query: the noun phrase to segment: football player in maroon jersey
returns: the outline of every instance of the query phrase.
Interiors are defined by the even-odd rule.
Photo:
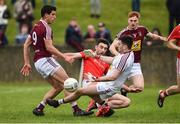
[[[111,45],[110,48],[111,53],[115,55],[118,55],[118,49],[117,51],[118,46],[117,38],[124,35],[129,35],[133,37],[133,42],[132,49],[134,52],[135,57],[134,60],[134,64],[130,75],[129,78],[132,82],[133,84],[128,87],[129,86],[124,85],[124,88],[121,89],[122,92],[123,90],[122,94],[127,95],[127,92],[133,92],[137,93],[143,91],[144,87],[144,78],[141,70],[140,59],[141,61],[142,43],[143,42],[145,37],[149,37],[155,40],[159,40],[166,41],[168,40],[164,37],[158,36],[160,35],[153,34],[147,30],[147,28],[143,26],[139,25],[140,14],[137,12],[133,11],[128,14],[128,26],[122,30],[117,34],[117,36]]]
[[[41,10],[41,17],[42,17],[34,26],[28,37],[25,42],[24,47],[24,65],[21,71],[22,75],[28,76],[31,70],[31,67],[29,57],[29,47],[32,46],[34,50],[34,64],[36,69],[52,86],[52,87],[45,95],[43,99],[39,104],[33,111],[33,114],[40,116],[44,115],[43,111],[45,107],[47,98],[48,99],[52,99],[53,98],[60,93],[63,89],[63,84],[65,80],[69,78],[67,74],[63,68],[52,56],[53,55],[60,59],[65,61],[69,63],[70,63],[74,60],[72,58],[67,56],[63,53],[56,49],[52,43],[53,41],[52,30],[50,26],[50,24],[54,22],[56,18],[56,7],[45,5]],[[88,115],[92,114],[94,112],[88,112],[81,110],[78,106],[76,102],[72,102],[72,107],[74,111],[73,113],[75,116],[79,116]],[[65,96],[69,95],[69,93],[65,92]]]

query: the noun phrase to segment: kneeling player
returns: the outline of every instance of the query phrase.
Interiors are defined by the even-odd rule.
[[[71,102],[80,98],[81,96],[86,95],[92,98],[99,104],[100,104],[98,111],[95,116],[106,117],[110,116],[114,113],[113,109],[116,109],[128,107],[130,103],[130,99],[122,95],[117,93],[118,92],[120,91],[120,88],[127,79],[128,77],[134,61],[134,55],[132,51],[131,52],[132,41],[132,37],[128,36],[123,36],[119,38],[119,47],[122,51],[122,54],[120,54],[114,57],[101,56],[95,55],[95,57],[98,57],[104,61],[111,63],[111,67],[106,75],[98,78],[94,78],[94,81],[99,83],[92,83],[86,87],[78,89],[78,90],[63,99],[56,100],[48,99],[47,102],[50,106],[58,107],[61,104],[63,104]]]

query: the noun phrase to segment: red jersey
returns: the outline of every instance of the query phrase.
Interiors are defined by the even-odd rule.
[[[134,54],[134,61],[135,63],[139,63],[141,59],[142,43],[144,40],[144,39],[148,32],[147,28],[143,26],[139,26],[135,29],[130,29],[126,28],[122,30],[122,31],[117,34],[117,37],[119,37],[123,35],[129,35],[133,37],[133,44],[131,49],[133,50]]]
[[[52,56],[52,54],[46,50],[45,43],[44,39],[42,38],[51,39],[52,39],[52,32],[51,28],[44,20],[40,20],[39,22],[35,24],[35,25],[30,33],[31,40],[33,41],[32,44],[31,44],[35,52],[34,58],[34,62],[35,62],[39,59],[44,57],[48,57]]]
[[[179,25],[175,27],[171,33],[168,38],[168,41],[172,39],[177,39],[178,43],[177,41],[177,44],[180,48],[180,25]],[[180,52],[179,50],[177,57],[180,58]]]
[[[98,77],[102,76],[102,75],[106,74],[109,68],[109,64],[97,58],[87,57],[86,56],[83,52],[81,52],[79,53],[83,56],[82,57],[84,60],[83,75],[84,73],[88,73],[88,72],[92,74],[93,76]]]

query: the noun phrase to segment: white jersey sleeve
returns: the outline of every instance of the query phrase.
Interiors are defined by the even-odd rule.
[[[123,72],[126,66],[127,61],[131,53],[129,51],[128,53],[122,54],[122,56],[120,58],[119,62],[117,63],[115,68],[116,68],[121,72]]]

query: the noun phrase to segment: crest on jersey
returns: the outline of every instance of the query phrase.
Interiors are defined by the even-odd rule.
[[[133,41],[133,46],[132,44],[131,50],[136,51],[140,51],[141,49],[141,40],[137,40],[139,41]]]

